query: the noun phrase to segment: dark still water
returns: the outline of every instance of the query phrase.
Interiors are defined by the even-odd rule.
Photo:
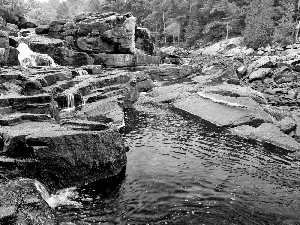
[[[168,108],[148,106],[138,112],[134,110],[128,112],[129,118],[127,127],[123,130],[124,137],[130,147],[126,171],[117,178],[104,182],[99,182],[79,190],[79,200],[84,206],[76,209],[60,208],[58,212],[62,221],[71,221],[77,224],[193,224],[247,224],[251,225],[272,224],[300,224],[300,161],[296,161],[281,150],[259,144],[231,135],[226,131],[180,111]]]

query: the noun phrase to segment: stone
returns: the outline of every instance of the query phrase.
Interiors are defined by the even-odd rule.
[[[25,176],[29,178],[37,179],[53,190],[69,187],[77,186],[78,187],[88,183],[114,176],[120,173],[123,168],[126,164],[126,149],[122,137],[116,130],[90,131],[73,129],[68,126],[61,126],[58,124],[46,122],[28,122],[8,127],[0,127],[1,139],[1,146],[0,155],[13,158],[31,159],[31,161],[18,165],[18,176]]]
[[[147,55],[145,54],[136,54],[135,57],[135,66],[150,65],[159,65],[160,61],[160,57]]]
[[[36,95],[45,93],[45,91],[42,86],[41,83],[36,80],[31,80],[33,81],[29,81],[25,82],[21,91],[21,94],[26,95]]]
[[[38,34],[48,34],[49,33],[50,25],[40,25],[35,29],[35,33]]]
[[[6,65],[7,64],[9,66],[20,66],[20,63],[18,59],[19,52],[16,48],[12,47],[9,47],[9,55],[7,61]]]
[[[8,48],[9,46],[9,38],[8,33],[5,32],[0,30],[0,48]]]
[[[259,50],[258,52],[257,50],[257,55],[262,56],[265,52],[263,50]]]
[[[17,179],[5,184],[0,184],[0,224],[5,224],[16,225],[20,224],[25,225],[38,225],[42,224],[53,225],[58,225],[58,223],[54,210],[50,208],[50,207],[44,199],[48,197],[45,188],[41,183],[36,180],[28,179]]]
[[[248,69],[244,66],[240,66],[242,67],[239,67],[236,71],[239,78],[245,77],[243,76],[246,74],[247,70]]]
[[[259,79],[263,80],[271,71],[271,69],[269,68],[260,68],[256,70],[249,75],[249,80],[250,82],[255,80]]]
[[[117,99],[113,98],[110,98],[84,105],[82,108],[76,115],[78,118],[91,120],[92,121],[101,121],[105,123],[108,123],[116,127],[120,126],[123,124],[124,120],[124,115],[123,110],[120,106]]]
[[[35,35],[27,39],[28,45],[32,51],[43,54],[47,54],[51,57],[52,57],[58,64],[59,60],[57,62],[55,56],[58,55],[57,57],[59,57],[59,48],[63,47],[65,44],[65,42],[63,40],[55,39],[39,35]]]
[[[93,54],[94,64],[102,64],[103,66],[110,67],[131,67],[135,66],[135,56],[130,54],[108,54],[101,53],[97,54]]]
[[[33,56],[35,60],[37,66],[53,66],[55,65],[53,60],[49,55],[45,54],[35,53]]]
[[[288,134],[296,128],[296,123],[294,119],[290,117],[286,117],[284,118],[276,123],[276,124],[280,129],[283,133]]]
[[[263,123],[258,128],[246,125],[241,126],[230,129],[230,131],[234,134],[241,136],[245,138],[257,140],[261,141],[265,143],[285,149],[289,151],[299,151],[300,147],[300,143],[299,143],[294,139],[288,135],[283,133],[277,126],[271,123]]]
[[[288,49],[284,51],[284,54],[287,55],[299,55],[300,53],[300,49]]]
[[[183,110],[197,116],[214,124],[218,126],[228,127],[232,127],[247,124],[255,126],[259,125],[266,122],[272,122],[273,118],[265,112],[261,106],[255,101],[248,97],[235,97],[223,96],[218,94],[214,94],[202,92],[197,92],[199,93],[192,94],[184,98],[181,98],[173,103],[175,107]]]
[[[257,60],[250,64],[247,69],[247,73],[250,74],[254,71],[260,68],[268,68],[275,67],[278,60],[278,56],[264,56],[262,57],[261,57]]]
[[[231,84],[221,84],[219,85],[211,86],[203,88],[201,91],[208,93],[212,93],[217,94],[224,96],[235,97],[248,97],[260,104],[267,104],[267,101],[262,93],[255,90],[249,87],[242,86]]]
[[[296,141],[300,142],[300,113],[296,112],[293,112],[292,114],[292,118],[293,118],[296,124],[295,135],[295,137],[294,137]]]
[[[88,66],[83,66],[81,67],[82,69],[87,71],[89,75],[90,74],[101,74],[103,72],[102,67],[101,65],[86,65]]]
[[[154,88],[149,94],[149,96],[151,99],[150,101],[157,103],[170,103],[174,102],[179,99],[186,97],[190,95],[189,91],[193,90],[193,86],[185,84],[175,84],[171,85],[159,87]]]
[[[76,44],[80,51],[83,51],[89,53],[100,53],[98,52],[105,53],[113,53],[115,50],[115,45],[104,41],[101,37],[80,37],[76,40]]]

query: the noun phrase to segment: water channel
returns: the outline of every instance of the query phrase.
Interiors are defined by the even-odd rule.
[[[57,212],[61,221],[71,221],[76,224],[176,224],[180,225],[191,224],[199,225],[237,224],[253,225],[272,224],[300,224],[300,178],[299,161],[292,158],[283,150],[234,136],[224,129],[166,105],[159,105],[145,104],[137,110],[133,110],[127,113],[126,126],[122,131],[124,137],[130,148],[126,170],[116,178],[98,182],[78,190],[79,194],[77,201],[81,203],[83,207],[60,207]]]

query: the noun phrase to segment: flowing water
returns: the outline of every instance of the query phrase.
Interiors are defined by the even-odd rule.
[[[50,56],[46,54],[42,54],[38,53],[32,51],[26,43],[22,42],[21,42],[18,47],[17,50],[19,51],[18,58],[19,61],[21,66],[24,67],[44,66],[48,66],[55,67],[56,65],[54,61]]]
[[[232,135],[225,130],[181,111],[164,106],[155,106],[147,105],[143,110],[127,112],[126,125],[123,129],[123,134],[129,147],[127,168],[118,177],[95,183],[78,190],[79,197],[77,201],[83,207],[58,207],[57,212],[61,221],[72,222],[76,224],[193,224],[245,224],[249,225],[274,224],[300,224],[300,188],[299,169],[300,161],[295,160],[283,150],[243,139]]]

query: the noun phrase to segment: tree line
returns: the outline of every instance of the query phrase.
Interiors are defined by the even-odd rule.
[[[163,44],[174,43],[186,46],[200,46],[205,43],[219,40],[225,38],[236,36],[243,36],[247,46],[257,48],[268,45],[281,44],[286,45],[294,42],[298,40],[299,24],[299,8],[300,0],[66,0],[62,1],[58,0],[48,0],[48,2],[40,2],[36,0],[0,0],[0,7],[9,7],[13,10],[24,15],[28,20],[37,24],[49,24],[51,20],[71,19],[83,12],[99,12],[101,13],[114,11],[120,13],[131,12],[137,19],[137,25],[148,28],[156,38],[157,42]]]

